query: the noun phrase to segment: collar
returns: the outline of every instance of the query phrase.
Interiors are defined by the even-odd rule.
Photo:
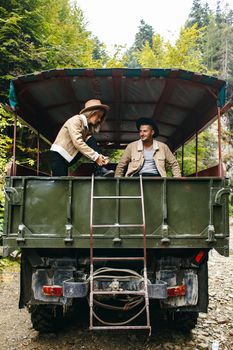
[[[137,150],[139,151],[143,151],[143,142],[140,140],[138,140],[137,143]],[[154,151],[157,151],[159,148],[158,144],[156,140],[153,140],[153,144],[152,146]]]
[[[88,130],[89,128],[86,116],[84,114],[80,114],[79,117],[82,121],[84,125]]]

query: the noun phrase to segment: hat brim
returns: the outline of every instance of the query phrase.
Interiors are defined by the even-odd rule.
[[[109,112],[110,107],[108,105],[102,104],[97,104],[99,105],[95,105],[88,107],[87,107],[83,109],[79,112],[81,114],[88,111],[95,110],[99,109],[104,110],[105,114],[108,110]]]

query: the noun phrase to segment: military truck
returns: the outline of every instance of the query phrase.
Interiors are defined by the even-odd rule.
[[[224,173],[221,150],[221,115],[233,105],[227,98],[226,83],[216,78],[187,71],[163,69],[58,69],[18,77],[11,82],[10,93],[10,105],[15,114],[13,158],[13,165],[6,181],[5,192],[6,199],[4,237],[4,253],[7,257],[12,250],[20,249],[22,253],[19,308],[27,307],[30,312],[33,328],[41,332],[51,331],[60,326],[65,315],[71,311],[80,313],[85,303],[90,330],[117,329],[143,329],[149,332],[161,321],[187,331],[195,327],[199,312],[208,312],[208,254],[214,247],[221,255],[229,256],[229,223],[228,200],[230,189],[229,182]],[[97,139],[101,148],[115,150],[124,149],[128,143],[139,138],[135,122],[140,117],[152,118],[161,130],[157,139],[167,144],[174,153],[181,148],[182,178],[165,177],[134,177],[106,178],[93,176],[93,164],[84,163],[65,177],[52,177],[49,171],[44,170],[41,144],[46,143],[48,149],[65,121],[83,108],[85,101],[95,98],[99,99],[111,107]],[[200,132],[218,119],[218,163],[208,169],[198,169],[198,137]],[[17,119],[29,127],[36,136],[38,149],[36,169],[29,169],[17,163]],[[195,172],[184,177],[184,163],[185,145],[191,140],[195,140],[196,150]],[[114,169],[115,165],[110,163],[109,168]]]

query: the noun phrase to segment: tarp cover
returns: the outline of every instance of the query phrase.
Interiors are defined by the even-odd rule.
[[[83,108],[86,101],[90,99],[100,99],[104,104],[108,104],[111,108],[97,138],[102,146],[110,148],[121,148],[138,138],[135,120],[141,117],[153,118],[158,125],[160,133],[158,140],[167,143],[173,151],[211,122],[217,116],[217,106],[223,106],[225,102],[225,82],[216,78],[181,70],[159,69],[58,69],[19,77],[11,82],[10,91],[10,105],[25,122],[30,125],[51,142],[53,142],[60,128],[67,119],[76,114]]]

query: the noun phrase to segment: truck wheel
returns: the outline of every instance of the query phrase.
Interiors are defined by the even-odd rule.
[[[32,305],[29,310],[31,314],[31,320],[33,328],[41,333],[50,333],[55,331],[61,327],[63,318],[62,307],[58,306],[55,308],[48,305]]]
[[[175,329],[184,332],[188,332],[192,330],[196,326],[198,317],[198,312],[174,312],[176,313],[169,314],[168,317],[168,324],[169,328]]]

